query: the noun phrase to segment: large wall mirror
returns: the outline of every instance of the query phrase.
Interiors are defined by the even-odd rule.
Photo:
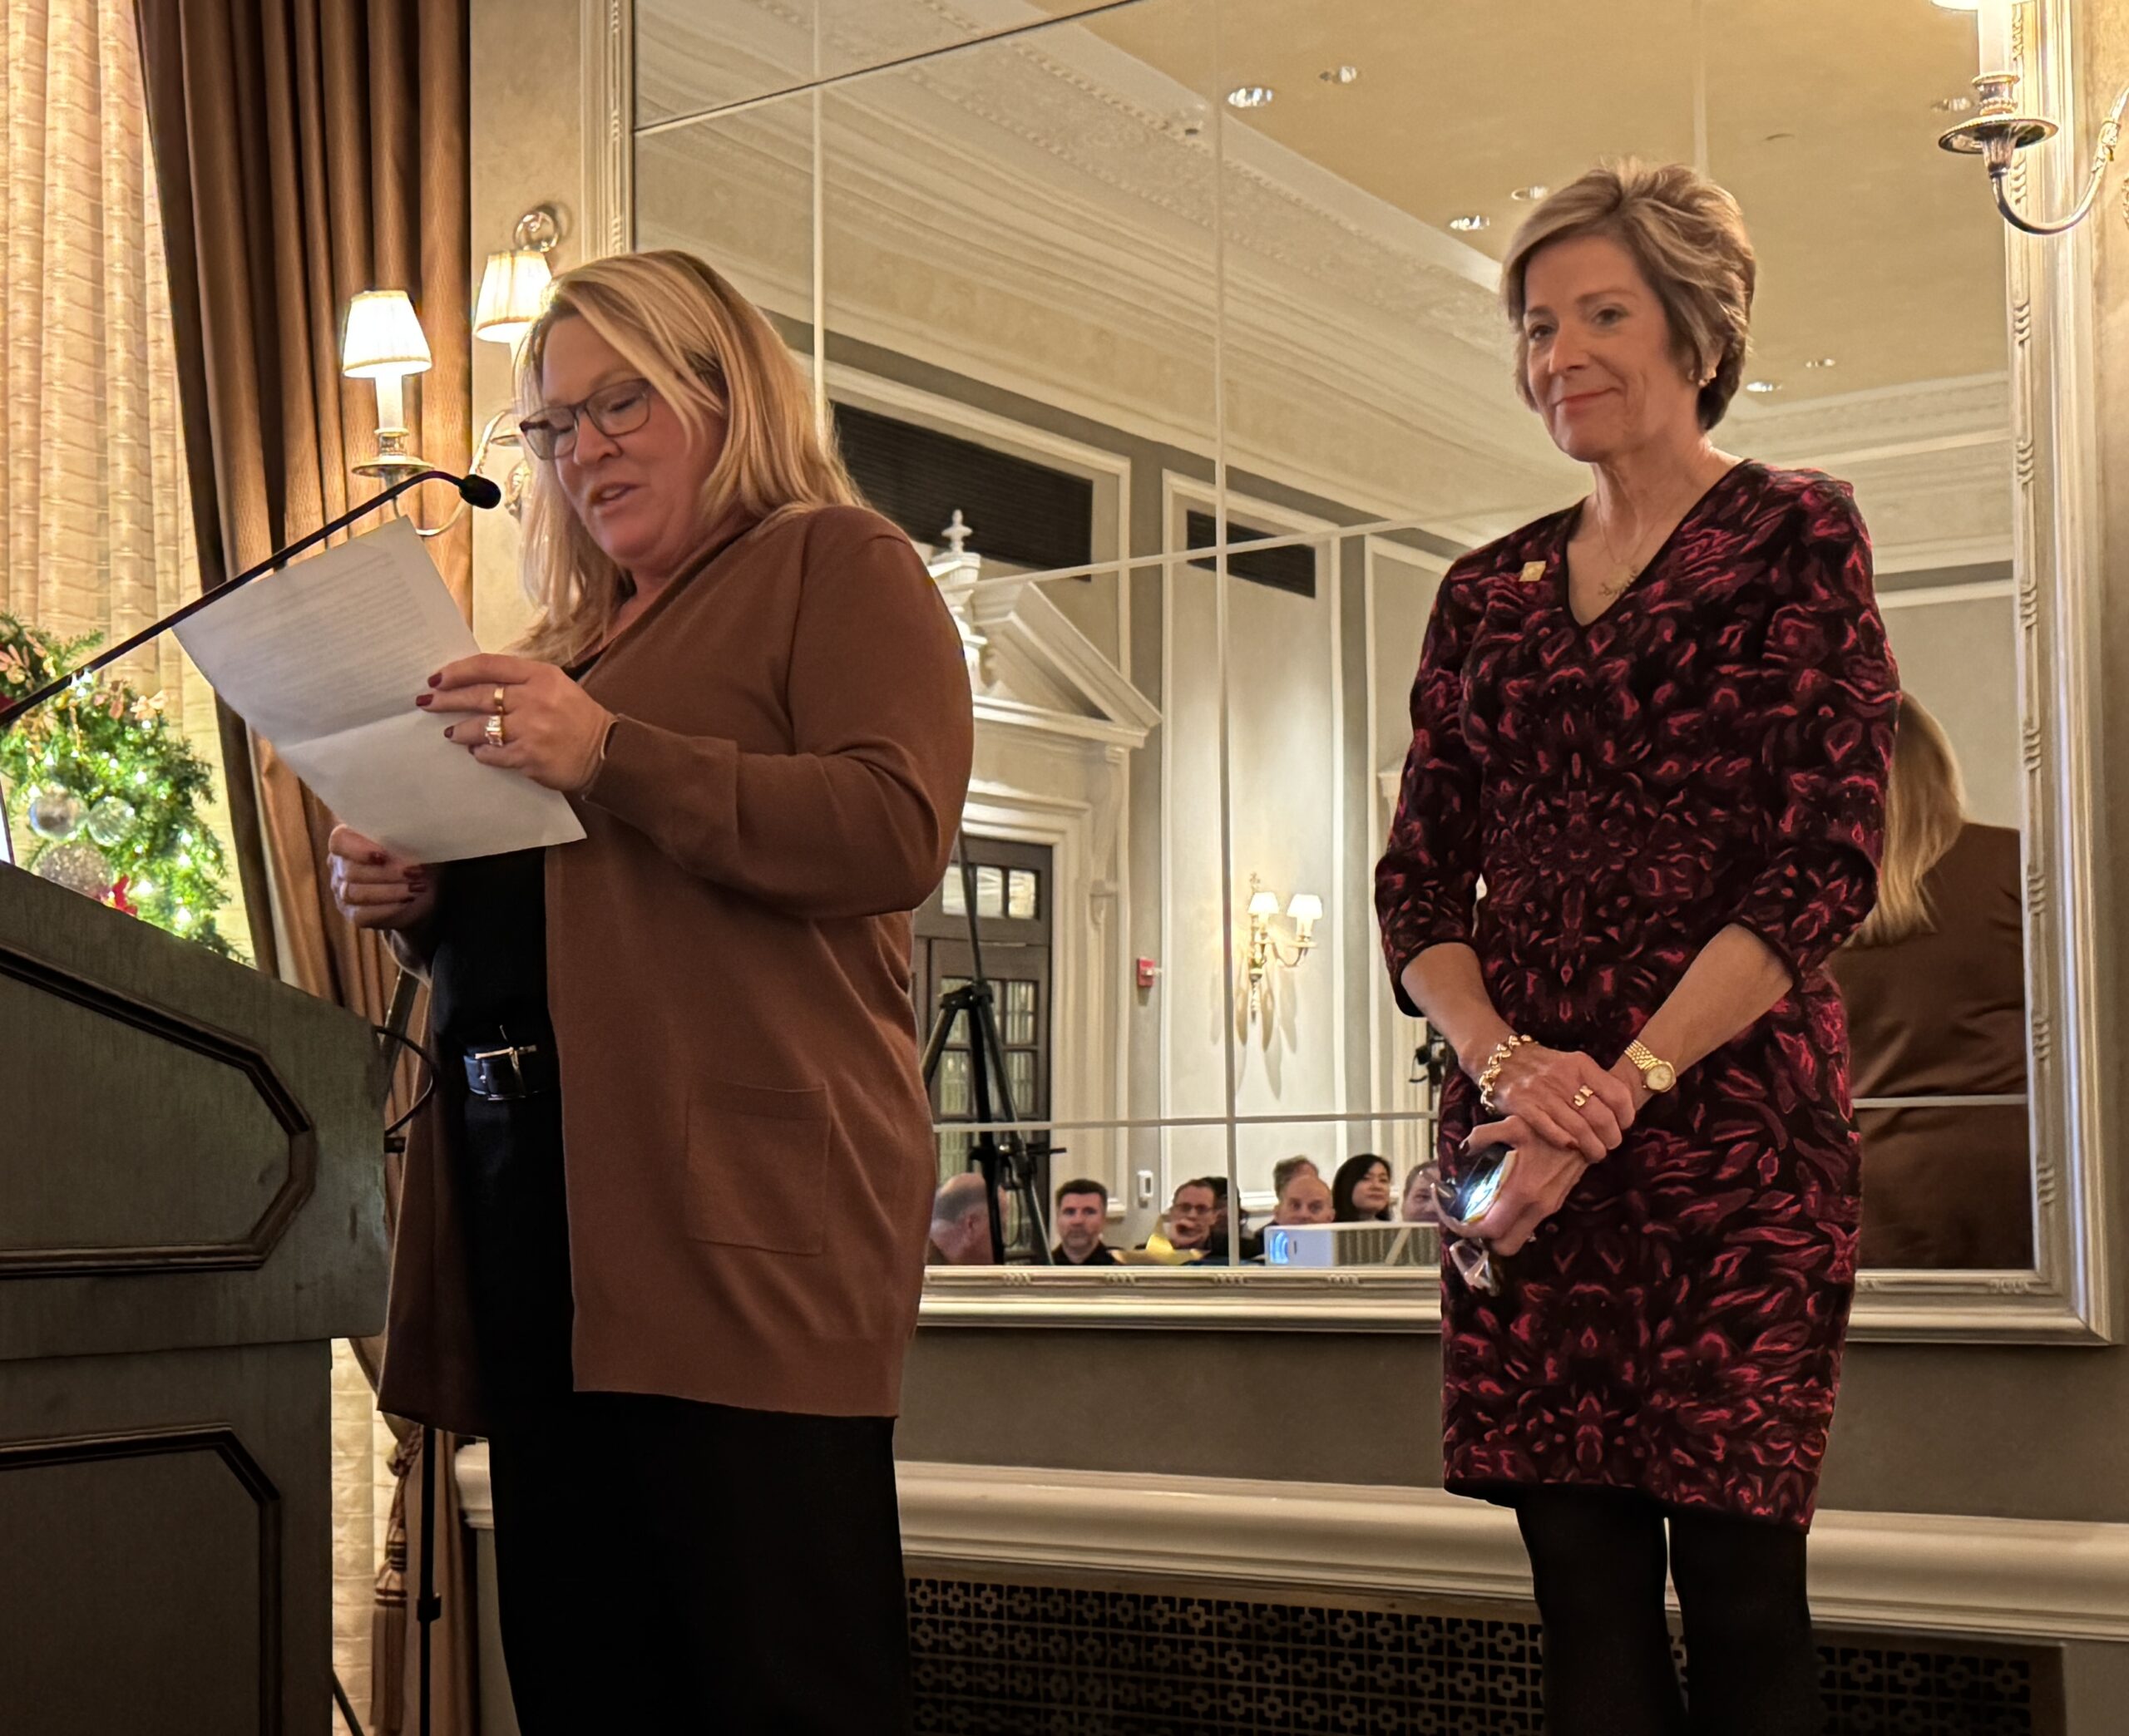
[[[1033,1227],[1011,1201],[1010,1264],[933,1268],[929,1318],[1414,1325],[1436,1307],[1434,1230],[1399,1217],[1404,1181],[1431,1147],[1433,1087],[1424,1029],[1397,1012],[1380,965],[1371,888],[1407,740],[1406,698],[1435,584],[1455,554],[1577,498],[1583,485],[1512,390],[1496,262],[1528,203],[1608,155],[1695,162],[1741,200],[1762,265],[1750,381],[1720,436],[1731,451],[1847,478],[1874,532],[1880,599],[1908,691],[1935,719],[1959,765],[1986,987],[1954,1018],[1892,952],[1859,974],[1858,1080],[1870,1230],[1858,1331],[1894,1337],[2107,1336],[2094,1105],[2072,1093],[2091,1038],[2077,961],[2094,920],[2077,845],[2089,775],[2082,711],[2089,527],[2074,451],[2083,351],[2075,238],[2043,249],[2008,239],[1971,163],[1934,149],[1976,70],[1974,16],[1919,0],[1639,0],[1418,8],[1395,0],[1139,0],[1103,6],[1010,0],[640,0],[590,7],[593,98],[616,109],[590,190],[630,244],[700,252],[777,317],[870,496],[922,546],[961,624],[980,727],[967,821],[975,905],[956,875],[920,915],[915,973],[925,1022],[985,952],[1015,1113],[1037,1128],[1034,1170],[1045,1216],[1066,1179],[1099,1181],[1113,1265],[1071,1270],[1028,1263]],[[1306,1157],[1326,1183],[1367,1153],[1387,1168],[1389,1221],[1260,1245],[1282,1162]],[[943,1044],[933,1085],[942,1178],[963,1168],[979,1104],[965,1027]],[[2069,104],[2067,0],[2025,8],[2021,52],[2052,113]],[[1987,1203],[1949,1228],[1929,1206],[1948,1187]],[[2069,166],[2032,164],[2036,197]]]

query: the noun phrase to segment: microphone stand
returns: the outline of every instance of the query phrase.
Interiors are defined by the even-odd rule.
[[[479,508],[492,508],[501,501],[501,490],[491,479],[476,473],[463,476],[438,469],[425,468],[399,481],[309,534],[269,555],[265,560],[67,672],[51,679],[29,694],[0,705],[0,736],[5,736],[22,716],[76,683],[91,677],[219,601],[424,482],[437,480],[452,483],[464,502]],[[0,860],[13,863],[12,839],[5,818],[5,791],[0,788]]]

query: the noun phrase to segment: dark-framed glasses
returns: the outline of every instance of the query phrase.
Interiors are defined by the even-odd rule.
[[[576,403],[546,405],[521,420],[518,429],[527,449],[543,461],[566,455],[574,448],[580,418],[588,419],[602,435],[613,438],[640,430],[648,420],[655,389],[646,382],[636,379],[613,382]]]

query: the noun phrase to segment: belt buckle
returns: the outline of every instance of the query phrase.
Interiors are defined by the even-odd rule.
[[[488,1064],[500,1058],[507,1059],[516,1085],[516,1097],[521,1099],[530,1095],[521,1065],[521,1056],[528,1051],[521,1046],[508,1045],[491,1049],[473,1051],[473,1058],[482,1064],[485,1073]]]

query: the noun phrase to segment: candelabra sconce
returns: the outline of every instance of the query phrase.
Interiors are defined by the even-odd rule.
[[[2118,94],[2099,131],[2088,179],[2082,198],[2067,215],[2052,219],[2030,217],[2017,210],[2010,185],[2010,175],[2018,151],[2054,137],[2061,130],[2053,120],[2020,111],[2018,95],[2021,76],[2013,68],[2023,60],[2021,38],[2029,25],[2029,13],[2014,0],[1935,0],[1946,9],[1974,11],[1978,16],[1982,72],[1974,79],[1975,114],[1944,131],[1938,143],[1946,151],[1983,157],[1997,208],[2005,221],[2025,234],[2043,237],[2059,235],[2077,226],[2093,209],[2118,147],[2126,111],[2129,111],[2129,86]],[[2129,185],[2125,185],[2122,208],[2125,222],[2129,222]]]
[[[422,326],[407,293],[398,289],[358,293],[350,303],[343,338],[343,371],[345,377],[373,380],[378,393],[377,456],[352,466],[355,475],[376,478],[383,486],[431,466],[413,448],[404,410],[403,376],[429,370],[432,361]],[[472,317],[473,337],[516,348],[543,308],[552,275],[546,257],[561,236],[555,212],[543,205],[525,214],[515,226],[511,249],[487,255]],[[489,417],[473,447],[468,470],[478,473],[496,446],[520,446],[514,407],[506,405]],[[504,486],[504,501],[514,518],[518,514],[531,471],[521,456]],[[457,523],[467,507],[462,499],[442,525],[417,528],[423,537],[439,536]]]
[[[1274,937],[1272,925],[1281,913],[1277,894],[1262,888],[1258,875],[1252,874],[1247,912],[1249,925],[1247,959],[1248,1017],[1252,1022],[1261,1012],[1263,980],[1272,962],[1291,969],[1297,968],[1315,945],[1314,927],[1323,914],[1322,900],[1315,894],[1297,892],[1287,903],[1285,914],[1294,927],[1294,941],[1290,954]]]

